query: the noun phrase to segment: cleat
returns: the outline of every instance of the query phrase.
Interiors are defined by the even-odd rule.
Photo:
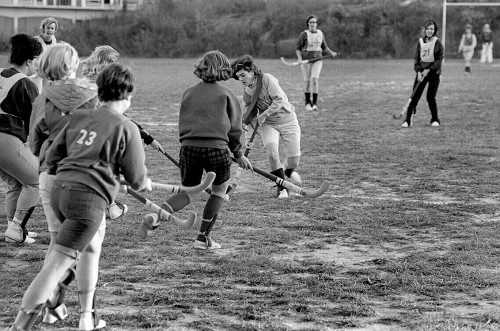
[[[35,242],[35,240],[28,235],[28,231],[24,228],[21,227],[21,225],[14,221],[11,221],[5,233],[5,242],[11,243],[26,244],[31,244]]]
[[[312,111],[313,110],[313,106],[312,108],[311,104],[307,103],[309,104],[306,104],[305,109],[307,111]]]
[[[412,123],[411,125],[411,119],[409,124],[407,121],[403,122],[403,124],[401,125],[403,128],[407,128],[411,127]]]
[[[315,103],[312,107],[312,111],[318,111],[318,108],[316,104]]]
[[[433,121],[431,124],[431,126],[435,127],[439,127],[440,125],[440,123],[436,121]]]

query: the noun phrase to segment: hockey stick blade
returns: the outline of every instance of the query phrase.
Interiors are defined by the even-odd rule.
[[[421,83],[421,81],[418,81],[414,88],[413,87],[412,93],[410,97],[407,101],[401,112],[398,114],[393,114],[393,119],[399,119],[403,117],[404,116],[406,116],[408,108],[415,94]]]
[[[215,172],[208,172],[203,182],[196,186],[190,187],[180,185],[176,185],[159,183],[152,182],[152,191],[160,191],[177,194],[179,193],[186,194],[196,194],[208,188],[213,182],[216,176]],[[120,185],[128,185],[128,182],[121,181]]]
[[[147,208],[153,212],[158,213],[161,219],[173,222],[174,224],[183,229],[189,229],[193,225],[196,220],[197,216],[195,212],[190,212],[190,214],[186,220],[181,219],[171,214],[150,200],[144,197],[137,192],[127,187],[127,193],[135,198],[139,201],[146,205]]]
[[[323,181],[322,185],[316,190],[311,191],[304,189],[292,183],[265,171],[254,166],[253,167],[253,171],[267,178],[293,192],[305,197],[316,198],[320,196],[325,193],[328,188],[330,184],[328,181]],[[236,162],[236,158],[232,158],[233,161]]]
[[[304,63],[307,63],[307,61],[302,61],[290,62],[286,61],[284,57],[281,57],[280,59],[282,63],[286,65],[287,66],[297,66]]]

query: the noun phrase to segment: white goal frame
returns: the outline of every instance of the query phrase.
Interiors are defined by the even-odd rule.
[[[446,34],[446,19],[447,7],[450,6],[471,6],[469,7],[476,6],[500,6],[500,2],[490,2],[486,3],[470,2],[452,2],[448,3],[447,0],[443,0],[443,6],[442,27],[442,36],[441,40],[444,47],[445,46]]]

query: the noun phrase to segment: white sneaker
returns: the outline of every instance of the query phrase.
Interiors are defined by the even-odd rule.
[[[35,242],[36,241],[27,234],[25,238],[24,237],[23,229],[21,227],[17,222],[11,222],[5,233],[5,241],[9,243],[16,243],[31,244]]]
[[[411,122],[410,120],[410,124],[406,121],[402,123],[404,124],[400,125],[404,128],[408,128],[411,127]]]
[[[152,235],[157,227],[159,226],[158,215],[157,213],[151,213],[149,214],[148,214],[143,217],[143,221],[137,231],[137,235],[142,239],[146,239]]]
[[[435,121],[431,123],[431,126],[435,127],[439,127],[440,125],[440,123],[436,121]]]
[[[208,250],[221,249],[221,245],[213,240],[211,238],[210,241],[202,242],[204,241],[195,240],[193,246],[195,249]],[[210,244],[206,244],[209,242],[210,242]]]
[[[316,104],[315,103],[312,107],[313,112],[314,111],[318,111],[318,108]]]
[[[311,104],[307,103],[309,104],[306,104],[306,108],[305,106],[306,111],[312,111],[313,110],[313,106],[312,108]]]
[[[285,199],[289,197],[288,192],[286,189],[282,189],[279,194],[278,197],[278,199]]]
[[[36,232],[28,231],[28,236],[32,238],[34,238],[38,236],[38,233]],[[8,226],[11,226],[9,225],[13,222],[12,221],[8,221]]]

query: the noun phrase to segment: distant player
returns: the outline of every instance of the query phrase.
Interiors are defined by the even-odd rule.
[[[431,114],[431,120],[430,122],[433,127],[439,127],[440,125],[436,100],[436,96],[440,82],[442,61],[444,57],[444,46],[436,36],[438,29],[437,25],[434,20],[429,20],[424,25],[424,37],[419,39],[417,43],[414,59],[414,69],[417,74],[413,86],[415,93],[408,107],[405,121],[403,122],[402,127],[407,128],[412,126],[412,115],[416,113],[416,107],[424,90],[426,85],[428,85],[427,94],[426,98],[428,103]]]
[[[489,24],[485,24],[482,30],[480,37],[482,45],[481,55],[480,60],[481,64],[486,62],[491,63],[493,62],[493,44],[494,36]]]
[[[296,53],[298,61],[314,59],[322,56],[323,51],[329,52],[332,56],[336,56],[338,54],[331,50],[327,45],[323,32],[317,28],[318,22],[318,17],[315,15],[310,15],[307,19],[306,23],[309,28],[300,33],[297,42],[297,46]],[[319,88],[319,79],[322,68],[323,62],[320,60],[315,62],[302,64],[301,67],[305,84],[304,94],[305,92],[305,104],[306,110],[318,110],[317,104]]]
[[[301,152],[300,147],[301,132],[295,111],[295,107],[289,102],[277,79],[269,73],[263,73],[258,69],[250,55],[245,55],[232,62],[233,78],[240,81],[244,85],[243,96],[243,103],[245,107],[249,106],[253,97],[257,92],[257,112],[255,120],[260,124],[260,132],[267,155],[271,173],[282,179],[291,178],[295,179],[295,184],[300,185],[300,177],[296,171],[299,164]],[[277,198],[288,198],[288,192],[283,186],[277,185]],[[283,165],[280,160],[279,149],[280,140],[287,156]],[[247,142],[253,131],[249,129],[246,133]]]
[[[57,20],[52,17],[50,17],[43,19],[40,25],[41,34],[34,37],[40,42],[42,46],[44,51],[48,48],[53,46],[57,44],[57,40],[55,34],[59,28],[59,24]],[[40,94],[42,92],[43,84],[43,79],[37,76],[31,78],[37,86]]]
[[[86,113],[82,111],[71,115],[69,122],[55,139],[47,152],[46,161],[50,174],[57,173],[52,194],[52,204],[62,225],[55,244],[42,269],[31,283],[23,297],[20,309],[12,326],[12,330],[30,330],[41,309],[58,285],[59,280],[76,261],[81,260],[76,269],[81,308],[80,315],[79,330],[93,330],[105,327],[106,323],[98,318],[95,309],[95,286],[97,279],[80,278],[82,269],[99,266],[89,265],[85,255],[101,247],[89,246],[99,229],[103,220],[106,206],[115,199],[119,189],[119,178],[121,174],[134,190],[151,189],[151,180],[146,177],[145,156],[138,128],[123,113],[129,108],[134,87],[133,76],[129,69],[119,64],[111,64],[102,71],[97,80],[99,98],[102,102],[99,108]]]
[[[465,32],[462,36],[459,46],[458,53],[462,53],[465,63],[465,67],[464,74],[471,74],[471,60],[474,54],[474,50],[477,44],[477,40],[475,34],[472,33],[472,24],[466,24],[465,28]]]
[[[179,118],[179,139],[181,143],[180,156],[180,169],[182,181],[182,185],[190,187],[201,183],[203,172],[213,171],[217,174],[212,186],[212,191],[203,211],[203,216],[198,235],[194,242],[194,249],[220,249],[221,245],[210,238],[210,234],[224,201],[229,182],[232,162],[230,152],[234,155],[239,166],[244,169],[253,169],[250,163],[243,153],[242,146],[240,140],[242,133],[242,115],[237,96],[230,90],[217,82],[231,79],[231,66],[227,57],[219,51],[210,51],[203,55],[195,66],[194,74],[202,81],[186,90],[182,96]],[[191,202],[192,196],[185,194],[178,194],[169,198],[166,202],[162,204],[162,208],[171,213],[182,209]],[[155,217],[151,214],[146,217]]]

